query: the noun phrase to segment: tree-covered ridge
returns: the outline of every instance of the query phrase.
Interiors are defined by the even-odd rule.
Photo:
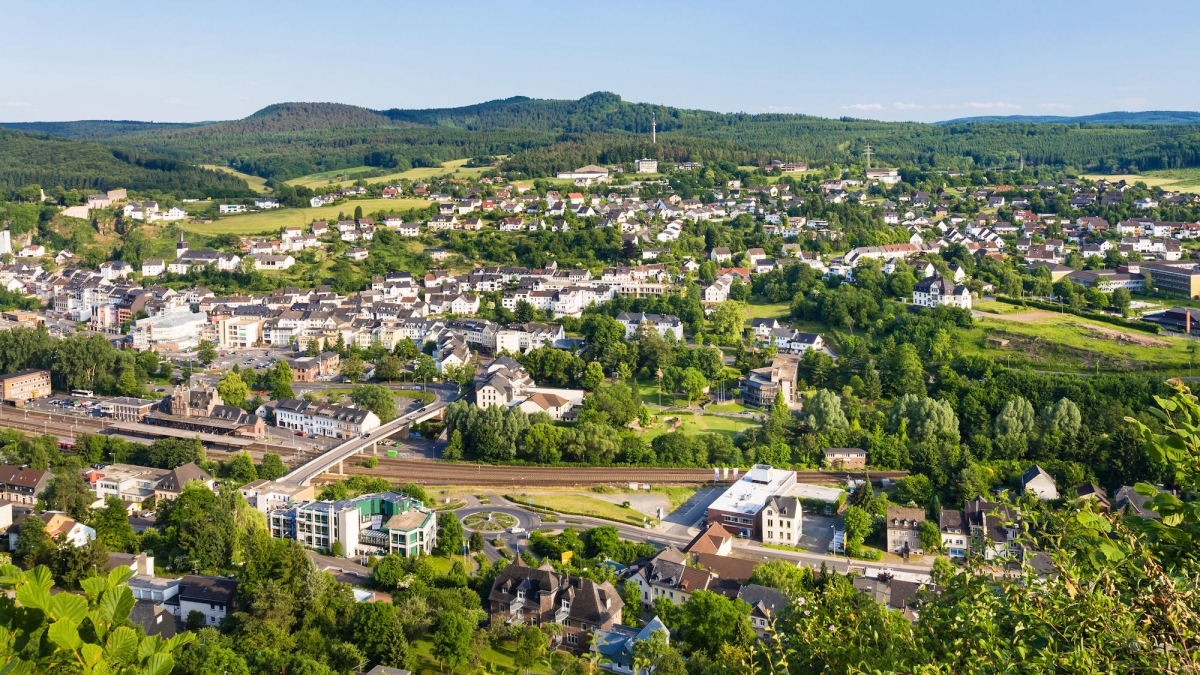
[[[993,167],[1025,163],[1105,170],[1144,170],[1200,166],[1200,124],[1045,124],[1022,122],[921,124],[786,114],[722,113],[624,101],[617,94],[598,92],[573,101],[517,97],[457,108],[377,111],[350,105],[326,103],[285,103],[269,106],[242,120],[196,125],[155,125],[140,123],[54,123],[44,129],[53,133],[104,138],[107,144],[175,157],[188,162],[228,164],[245,172],[276,179],[365,165],[401,169],[462,157],[509,155],[504,168],[526,176],[543,176],[588,163],[620,163],[647,156],[676,161],[726,161],[760,166],[771,159],[794,159],[816,164],[858,162],[867,143],[880,164],[951,168]],[[650,143],[650,129],[657,122],[658,144]]]
[[[78,140],[94,140],[147,130],[163,130],[173,128],[179,129],[208,124],[207,122],[189,123],[162,123],[126,120],[81,120],[77,121],[33,122],[14,123],[0,122],[0,127],[18,131],[37,133]]]
[[[159,190],[199,197],[249,196],[254,194],[243,180],[231,174],[202,169],[186,162],[157,154],[134,150],[107,147],[94,142],[69,140],[51,136],[0,129],[0,194],[14,191],[25,185],[59,186],[82,191],[102,191],[118,188],[137,190]]]

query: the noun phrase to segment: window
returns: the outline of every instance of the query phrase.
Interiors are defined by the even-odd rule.
[[[573,633],[567,635],[567,642],[570,644],[578,644],[578,636]]]

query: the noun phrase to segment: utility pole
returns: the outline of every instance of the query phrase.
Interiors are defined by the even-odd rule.
[[[865,148],[864,153],[866,160],[866,164],[867,164],[866,168],[871,168],[871,159],[872,151],[870,146],[868,142]]]

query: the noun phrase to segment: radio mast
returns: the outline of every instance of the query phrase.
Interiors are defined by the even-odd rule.
[[[652,144],[656,144],[656,113],[652,113]]]

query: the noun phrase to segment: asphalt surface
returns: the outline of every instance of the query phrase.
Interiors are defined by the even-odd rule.
[[[680,532],[678,527],[669,532],[661,528],[640,528],[602,519],[570,515],[555,515],[557,522],[546,523],[542,515],[525,509],[497,495],[487,495],[491,505],[470,505],[453,512],[462,520],[471,514],[489,511],[511,515],[526,532],[518,534],[507,531],[500,533],[484,532],[485,542],[484,553],[492,563],[501,556],[491,542],[497,538],[503,539],[507,549],[514,553],[522,552],[528,544],[528,533],[534,531],[558,531],[572,526],[584,528],[611,526],[617,529],[621,538],[662,547],[672,544],[681,549],[691,541],[697,531],[694,527],[690,532]],[[927,563],[897,563],[860,561],[813,551],[790,551],[766,548],[760,542],[743,539],[734,539],[734,552],[738,558],[768,560],[778,558],[816,569],[822,566],[845,573],[850,566],[869,566],[916,573],[928,573],[932,565],[932,559]],[[696,519],[688,526],[694,526],[704,517],[705,500],[691,506],[685,505],[668,516],[665,521],[682,523],[695,515]],[[824,529],[832,519],[821,517],[811,523],[806,516],[804,526]],[[822,541],[826,538],[823,531],[812,532],[814,540]],[[685,509],[683,514],[675,516]]]
[[[388,436],[419,417],[426,416],[444,407],[457,398],[457,386],[429,386],[426,390],[438,397],[435,401],[402,414],[395,419],[362,436],[346,440],[338,445],[296,467],[280,480],[284,482],[306,485],[334,465],[345,460],[366,449],[374,443],[384,440]]]

